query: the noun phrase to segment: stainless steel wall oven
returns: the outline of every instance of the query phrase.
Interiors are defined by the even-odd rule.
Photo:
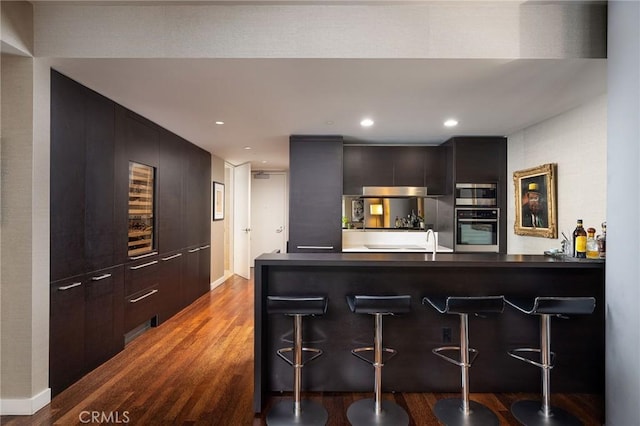
[[[455,208],[455,252],[499,252],[499,226],[500,210],[497,208]]]

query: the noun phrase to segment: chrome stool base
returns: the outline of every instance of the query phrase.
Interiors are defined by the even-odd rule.
[[[300,403],[300,414],[296,416],[294,412],[294,401],[286,400],[280,402],[271,408],[266,418],[266,424],[270,426],[290,426],[295,425],[322,426],[326,425],[328,418],[328,412],[322,405],[316,402],[308,400],[302,400]]]
[[[574,426],[580,426],[584,424],[573,415],[562,409],[557,407],[550,407],[551,411],[551,415],[545,416],[541,409],[541,402],[536,400],[521,400],[513,403],[511,407],[511,411],[515,418],[522,424],[526,426]]]
[[[371,398],[358,400],[350,405],[347,411],[347,417],[352,426],[376,426],[374,425],[394,426],[409,425],[409,418],[407,413],[403,408],[391,401],[381,400],[381,410],[379,414],[375,414],[375,400]]]
[[[462,408],[463,400],[459,398],[446,398],[438,401],[434,407],[434,413],[440,422],[448,426],[466,426],[470,425],[491,426],[499,426],[500,423],[498,417],[487,407],[475,401],[469,401],[469,411],[466,415]]]

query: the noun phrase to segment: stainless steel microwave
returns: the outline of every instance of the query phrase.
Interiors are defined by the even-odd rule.
[[[497,206],[497,183],[456,183],[456,206],[472,206],[493,207]]]

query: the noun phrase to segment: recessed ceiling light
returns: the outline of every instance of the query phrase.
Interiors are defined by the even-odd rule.
[[[449,127],[454,127],[458,125],[458,121],[454,119],[449,119],[444,122],[444,126]]]
[[[262,160],[261,163],[263,164],[265,164],[269,161],[265,160]]]
[[[334,121],[329,120],[325,121],[325,124],[328,125],[332,125],[335,123],[333,122]]]
[[[369,127],[373,125],[374,123],[374,121],[373,120],[369,118],[364,118],[360,123],[361,126],[364,127]]]
[[[224,121],[216,121],[215,124],[218,125],[223,125],[225,124]]]
[[[249,146],[245,146],[244,149],[246,150],[250,150],[253,149]]]

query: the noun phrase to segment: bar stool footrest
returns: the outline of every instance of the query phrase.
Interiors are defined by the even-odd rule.
[[[313,348],[307,348],[303,347],[301,352],[311,352],[316,354],[304,360],[300,366],[303,366],[310,362],[314,360],[323,354],[323,352],[321,349]],[[289,365],[294,366],[293,360],[289,359],[284,353],[290,352],[292,353],[294,349],[293,347],[282,348],[277,350],[276,352],[278,356],[289,364]]]
[[[518,354],[521,353],[536,353],[541,354],[541,350],[536,348],[518,348],[508,351],[509,355],[514,358],[528,363],[543,369],[552,369],[555,364],[555,352],[550,352],[550,364],[546,365],[541,362],[536,361],[530,358]]]
[[[375,365],[375,361],[368,358],[360,354],[360,352],[375,352],[374,347],[363,347],[357,348],[352,350],[351,353],[358,358],[372,365]],[[382,348],[383,355],[385,353],[390,354],[384,361],[383,359],[382,366],[387,361],[393,358],[397,353],[396,349],[388,348]]]
[[[451,351],[451,352],[455,351],[460,355],[460,346],[445,346],[432,349],[432,353],[451,363],[461,367],[465,366],[470,368],[474,361],[477,357],[479,353],[477,349],[471,348],[467,349],[471,355],[468,364],[462,363],[461,361],[443,354],[439,352]]]

